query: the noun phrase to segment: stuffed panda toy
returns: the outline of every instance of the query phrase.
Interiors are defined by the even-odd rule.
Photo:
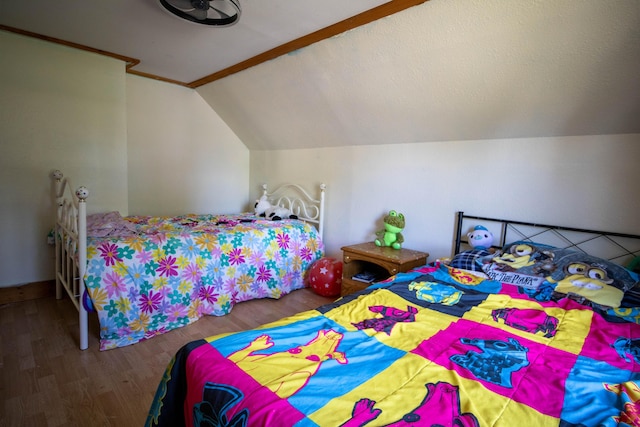
[[[267,219],[275,220],[290,219],[298,219],[298,216],[292,213],[289,209],[279,206],[275,206],[271,204],[268,200],[266,195],[263,195],[260,199],[256,200],[255,207],[255,214],[258,216],[264,217]]]

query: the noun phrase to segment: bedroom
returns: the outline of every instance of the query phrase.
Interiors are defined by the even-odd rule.
[[[524,6],[503,12],[499,4],[430,2],[213,83],[197,91],[125,74],[122,62],[2,31],[3,57],[12,57],[1,68],[2,102],[2,250],[0,287],[50,280],[51,250],[41,238],[50,229],[48,188],[42,185],[51,169],[59,168],[94,192],[92,210],[114,209],[126,213],[168,214],[213,209],[220,212],[241,211],[258,193],[261,182],[277,183],[288,180],[327,184],[331,192],[328,202],[327,245],[329,254],[337,254],[341,245],[369,239],[386,209],[405,210],[408,245],[437,255],[449,254],[454,212],[459,209],[539,221],[577,223],[582,226],[631,232],[640,230],[635,186],[639,154],[638,92],[631,89],[640,68],[637,3],[630,0],[613,9],[595,2],[564,2],[561,7],[543,3],[531,10]],[[499,185],[499,194],[467,188],[464,170],[483,177],[476,182]],[[574,27],[543,21],[544,16],[562,20],[571,12],[577,13]],[[504,165],[531,172],[526,178],[511,179]],[[374,48],[394,55],[390,61],[381,64],[378,55],[367,56]],[[330,107],[347,103],[340,93],[361,107],[347,111]],[[493,55],[480,54],[479,44],[502,49]],[[447,18],[468,30],[452,32],[444,24]],[[395,45],[415,38],[417,33],[430,43]],[[422,71],[432,80],[421,81],[418,92],[412,86]],[[375,116],[377,128],[369,129],[363,122],[367,115]],[[291,84],[287,69],[306,78]],[[518,29],[523,14],[531,14],[529,26]],[[363,87],[344,87],[366,75]],[[277,99],[284,113],[276,114],[270,106]],[[540,208],[539,202],[557,205],[552,212]],[[395,74],[397,64],[405,64],[406,74]],[[294,110],[302,117],[289,123]],[[491,33],[485,31],[486,20],[491,20]],[[301,106],[299,99],[318,99]],[[345,55],[356,55],[345,66]],[[531,40],[524,50],[519,40]],[[375,85],[376,91],[366,92],[368,84]],[[390,27],[397,36],[389,40]],[[468,10],[463,21],[459,11]],[[176,160],[176,147],[183,154]],[[436,65],[426,57],[438,58]]]
[[[327,252],[338,256],[341,245],[369,240],[383,213],[393,207],[407,216],[406,247],[429,251],[435,257],[450,254],[455,210],[635,233],[640,232],[637,162],[640,158],[640,96],[633,86],[640,71],[638,2],[620,2],[617,9],[596,1],[543,2],[532,9],[503,10],[498,2],[431,2],[211,84],[197,91],[125,74],[122,62],[2,32],[0,41],[4,59],[0,72],[2,124],[2,253],[0,285],[4,287],[51,280],[52,253],[44,238],[51,224],[46,176],[52,168],[64,168],[75,181],[93,189],[93,210],[117,209],[124,213],[178,213],[209,210],[228,212],[243,210],[256,195],[262,182],[305,181],[311,184],[324,181],[329,189],[326,236]],[[551,20],[542,26],[541,17],[568,17],[573,12],[575,27]],[[335,108],[346,103],[340,92],[358,108]],[[185,157],[176,164],[176,146]],[[371,129],[368,117],[374,117],[377,127]],[[315,99],[302,105],[295,100]]]

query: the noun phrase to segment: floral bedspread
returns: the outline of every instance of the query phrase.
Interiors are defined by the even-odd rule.
[[[111,221],[106,226],[126,232],[97,232],[101,237],[88,237],[88,262],[85,280],[91,304],[98,313],[100,325],[100,349],[104,350],[129,345],[189,324],[205,315],[223,315],[229,313],[235,303],[258,298],[278,298],[293,290],[305,287],[305,275],[310,265],[324,255],[324,246],[315,228],[309,224],[296,220],[271,221],[257,218],[249,214],[235,215],[189,215],[174,217],[158,217],[138,216],[126,217],[127,226]]]

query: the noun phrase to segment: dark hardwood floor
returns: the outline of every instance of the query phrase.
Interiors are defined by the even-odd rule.
[[[207,316],[190,325],[134,345],[102,352],[98,350],[98,318],[91,315],[89,349],[81,352],[78,347],[78,327],[77,312],[69,299],[43,298],[0,306],[0,400],[0,426],[142,426],[164,369],[177,350],[189,341],[220,333],[249,329],[332,301],[333,299],[317,295],[309,289],[302,289],[285,296],[279,300],[263,299],[237,304],[228,315],[221,317]]]

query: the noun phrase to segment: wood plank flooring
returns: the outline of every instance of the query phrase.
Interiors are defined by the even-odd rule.
[[[134,345],[102,352],[98,350],[98,324],[96,315],[90,317],[89,350],[78,350],[78,327],[77,312],[69,299],[43,298],[0,306],[0,426],[115,426],[122,427],[143,425],[157,386],[168,363],[178,349],[189,341],[220,333],[249,329],[332,301],[333,299],[317,295],[309,289],[300,289],[278,300],[267,299],[243,302],[236,305],[228,315],[220,317],[207,316],[190,325]]]

